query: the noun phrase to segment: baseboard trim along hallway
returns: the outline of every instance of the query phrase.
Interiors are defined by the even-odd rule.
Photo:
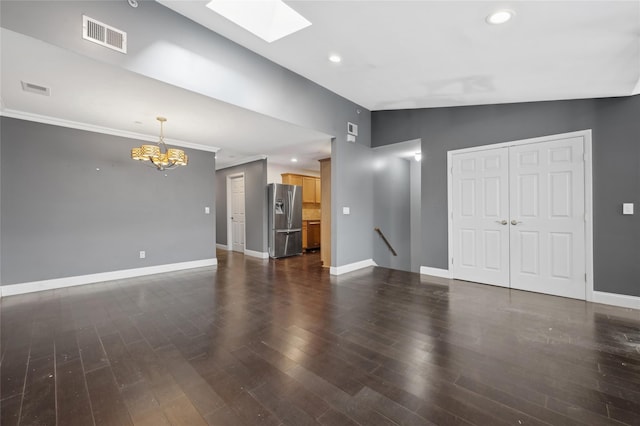
[[[372,259],[367,259],[365,260],[348,264],[336,267],[332,266],[330,268],[330,275],[341,275],[350,272],[365,268],[371,266],[377,266],[377,263]]]
[[[445,278],[452,279],[451,272],[448,270],[437,268],[422,266],[420,268],[420,274],[425,275],[429,275],[442,278]]]
[[[100,273],[69,277],[15,284],[0,287],[0,297],[4,297],[40,291],[57,289],[75,286],[142,276],[176,271],[217,265],[217,258],[199,260],[161,265]]]
[[[253,257],[262,259],[266,259],[269,258],[269,253],[267,252],[261,252],[250,250],[245,249],[244,252],[245,255]]]
[[[634,296],[616,294],[596,291],[593,291],[593,302],[627,308],[640,309],[640,297]]]

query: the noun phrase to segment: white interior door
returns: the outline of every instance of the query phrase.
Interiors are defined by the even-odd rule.
[[[554,140],[459,153],[451,156],[452,165],[451,206],[452,269],[454,278],[580,299],[586,299],[586,246],[584,137],[578,136]]]
[[[452,209],[454,249],[452,266],[455,278],[509,287],[509,217],[508,152],[506,148],[458,154],[453,156],[453,202]]]
[[[586,299],[585,223],[584,144],[581,136],[562,140],[510,147],[510,203],[511,287],[567,297]]]
[[[232,224],[231,228],[232,232],[230,239],[232,243],[232,250],[235,251],[244,252],[245,246],[245,206],[244,183],[244,176],[240,176],[231,178],[231,220]]]

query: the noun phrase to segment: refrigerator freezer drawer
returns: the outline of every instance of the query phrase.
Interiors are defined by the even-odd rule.
[[[278,258],[302,254],[302,235],[301,230],[275,230],[274,235],[274,243],[270,248],[270,253],[271,257]]]

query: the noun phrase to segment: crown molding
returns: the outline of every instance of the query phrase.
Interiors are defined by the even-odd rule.
[[[152,142],[157,142],[158,136],[127,131],[74,121],[32,113],[16,110],[4,108],[0,110],[0,116],[2,116],[63,127],[116,136]],[[179,140],[164,138],[167,144],[209,152],[218,152],[221,148]]]

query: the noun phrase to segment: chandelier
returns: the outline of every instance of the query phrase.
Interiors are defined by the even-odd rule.
[[[158,170],[166,170],[171,169],[177,166],[183,166],[188,164],[188,157],[182,149],[168,148],[164,140],[163,125],[167,120],[164,116],[155,118],[160,122],[160,137],[156,145],[147,144],[131,149],[131,159],[147,162]]]

